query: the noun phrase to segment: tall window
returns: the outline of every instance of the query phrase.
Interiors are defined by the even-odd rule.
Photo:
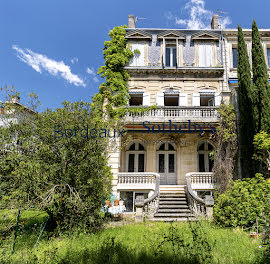
[[[270,48],[267,48],[267,56],[268,68],[270,68]]]
[[[130,94],[130,98],[129,103],[130,106],[139,106],[143,105],[143,93],[140,93],[136,94]]]
[[[129,148],[127,152],[127,171],[130,172],[144,172],[145,170],[145,149],[143,145],[139,143],[133,143]]]
[[[212,94],[200,94],[200,106],[213,106],[215,105],[214,100],[214,95]]]
[[[213,65],[213,48],[211,44],[201,43],[199,46],[199,67],[212,67]]]
[[[238,53],[237,48],[232,48],[233,62],[233,68],[237,68],[238,66]]]
[[[176,94],[168,94],[164,93],[164,105],[167,106],[178,106],[179,104],[179,94],[175,93]]]
[[[210,157],[210,153],[213,149],[213,146],[210,144],[206,142],[204,142],[198,146],[198,166],[199,172],[211,172],[213,168],[214,163],[213,159]]]
[[[166,47],[166,67],[175,67],[176,65],[176,47],[174,46],[172,47]]]

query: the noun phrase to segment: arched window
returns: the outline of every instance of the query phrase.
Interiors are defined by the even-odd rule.
[[[210,157],[210,152],[215,148],[211,144],[207,142],[202,142],[198,147],[198,168],[199,172],[211,172],[213,168],[214,162]]]
[[[130,172],[144,172],[145,170],[145,150],[144,146],[140,143],[136,142],[136,143],[131,144],[127,151],[127,171]]]

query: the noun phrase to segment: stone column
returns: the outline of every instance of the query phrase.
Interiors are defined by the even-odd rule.
[[[108,150],[108,164],[111,168],[111,170],[113,174],[112,187],[112,191],[115,196],[117,193],[118,176],[120,164],[120,144],[121,146],[120,139],[118,138],[111,138],[109,139]]]
[[[156,156],[155,145],[151,142],[146,145],[146,172],[155,172],[156,170]]]
[[[136,212],[135,221],[138,222],[143,222],[144,214],[143,210],[144,208],[144,196],[137,196],[136,200],[135,201]]]

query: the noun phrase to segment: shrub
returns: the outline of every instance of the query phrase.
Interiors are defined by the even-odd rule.
[[[261,174],[256,174],[255,178],[249,178],[242,180],[238,180],[234,182],[229,188],[227,192],[219,196],[216,200],[214,208],[214,217],[217,222],[224,226],[231,227],[241,226],[246,227],[251,227],[255,223],[257,218],[264,214],[266,210],[269,205],[270,191],[270,184],[263,178]]]

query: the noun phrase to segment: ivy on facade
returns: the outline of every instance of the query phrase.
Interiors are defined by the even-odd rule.
[[[144,108],[146,107],[136,107],[131,110],[126,108],[127,103],[130,98],[129,91],[127,83],[130,77],[130,76],[126,69],[124,68],[133,56],[138,54],[138,50],[131,51],[130,47],[127,45],[127,41],[125,37],[127,26],[119,26],[112,29],[109,34],[111,40],[104,42],[103,54],[105,61],[105,65],[99,68],[98,73],[101,77],[105,78],[105,82],[102,83],[99,88],[99,92],[93,98],[93,102],[92,107],[96,113],[101,115],[105,114],[112,118],[118,119],[119,117],[123,117],[128,111],[135,113],[147,111],[155,107]]]

